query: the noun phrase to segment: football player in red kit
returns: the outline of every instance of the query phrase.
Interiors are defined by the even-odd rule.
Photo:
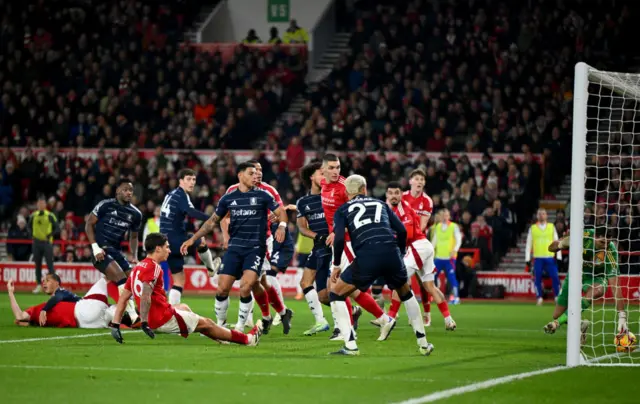
[[[434,299],[444,318],[446,330],[455,330],[456,324],[450,314],[446,298],[434,282],[434,248],[421,229],[420,217],[414,209],[403,199],[400,184],[396,182],[391,182],[387,185],[386,200],[388,205],[403,223],[407,231],[407,252],[404,258],[404,262],[410,279],[414,274],[419,278],[422,285]],[[389,315],[395,318],[401,303],[396,293],[394,293]]]
[[[176,333],[186,338],[191,333],[198,332],[216,341],[226,341],[244,345],[254,346],[258,344],[262,331],[262,322],[258,321],[256,325],[248,334],[218,326],[213,320],[199,316],[191,311],[187,305],[183,304],[171,306],[168,302],[163,286],[162,270],[159,263],[167,259],[170,252],[168,241],[166,236],[160,233],[150,233],[145,240],[145,248],[148,257],[133,268],[118,302],[111,327],[111,334],[117,342],[122,343],[123,339],[120,329],[120,322],[128,300],[133,295],[137,306],[140,312],[141,328],[149,338],[155,338],[154,330],[163,333]]]
[[[322,167],[324,178],[321,182],[322,189],[321,194],[322,205],[330,233],[326,241],[326,245],[333,246],[334,232],[333,234],[334,217],[336,210],[349,200],[347,194],[345,184],[345,178],[340,175],[340,171],[341,167],[339,158],[333,154],[326,154],[323,158],[323,163]],[[376,302],[370,294],[356,290],[350,296],[364,309],[373,315],[376,320],[380,322],[386,320],[384,311]],[[354,255],[348,232],[345,235],[345,247],[341,258],[340,267],[342,271],[353,261]],[[351,316],[353,329],[357,329],[357,321],[362,311],[358,308],[353,309],[349,299],[346,299],[347,308]],[[342,341],[340,330],[335,328],[330,340]]]

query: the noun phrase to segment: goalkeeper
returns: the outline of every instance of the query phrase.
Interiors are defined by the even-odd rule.
[[[603,237],[596,237],[595,229],[585,229],[583,237],[583,265],[582,286],[583,296],[581,305],[583,311],[591,306],[593,300],[603,297],[609,282],[615,291],[616,307],[618,314],[618,333],[627,332],[627,321],[625,309],[625,301],[622,295],[621,287],[617,287],[619,278],[618,265],[618,252],[614,243]],[[544,331],[549,334],[553,334],[562,324],[566,324],[568,319],[566,312],[568,304],[569,273],[566,278],[557,299],[556,305],[553,315],[553,320],[544,327]],[[547,249],[551,252],[569,248],[569,235],[559,240],[553,241]],[[589,323],[586,319],[581,322],[581,342],[584,343]]]

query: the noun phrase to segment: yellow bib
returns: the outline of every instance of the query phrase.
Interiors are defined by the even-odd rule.
[[[32,232],[33,238],[42,241],[46,241],[51,242],[53,237],[46,237],[51,234],[53,229],[53,225],[50,218],[52,216],[55,218],[47,209],[43,211],[37,211],[33,213],[32,218]]]
[[[434,246],[435,250],[435,259],[450,259],[452,250],[455,244],[454,230],[456,229],[453,227],[458,225],[450,221],[445,231],[442,228],[442,223],[438,223],[435,227],[436,245]]]
[[[312,239],[301,234],[300,235],[299,233],[296,247],[299,254],[308,254],[312,251],[313,247],[314,244]]]
[[[155,218],[151,218],[147,220],[147,224],[149,232],[150,233],[155,233],[159,232],[159,226],[158,222],[156,222]]]
[[[554,256],[554,253],[548,251],[548,247],[553,241],[553,225],[547,223],[543,231],[537,224],[536,224],[531,227],[531,231],[533,244],[533,258],[549,258]]]

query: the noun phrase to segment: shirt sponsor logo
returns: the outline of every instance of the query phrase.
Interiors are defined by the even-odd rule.
[[[231,211],[231,215],[234,216],[252,216],[257,214],[257,210],[245,209],[238,209],[240,210],[235,210]]]
[[[310,221],[323,219],[325,218],[325,214],[323,213],[316,213],[308,216],[308,220],[310,220]]]

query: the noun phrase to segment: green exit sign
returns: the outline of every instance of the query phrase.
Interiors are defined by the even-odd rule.
[[[273,23],[288,22],[290,19],[290,0],[268,0],[267,9],[267,22]]]

